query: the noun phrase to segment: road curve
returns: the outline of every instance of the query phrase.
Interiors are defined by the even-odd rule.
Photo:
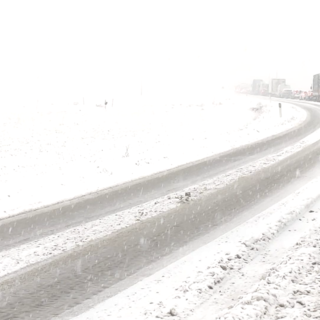
[[[129,208],[187,187],[241,166],[271,153],[276,152],[287,146],[291,145],[313,132],[319,128],[320,118],[319,110],[311,106],[300,106],[308,112],[308,117],[301,125],[277,135],[216,155],[163,172],[129,182],[95,193],[49,206],[45,208],[20,214],[0,221],[0,251],[40,238],[89,221],[104,217],[110,214]]]
[[[66,259],[57,261],[54,265],[43,266],[40,272],[5,293],[6,298],[0,301],[0,318],[4,320],[15,319],[35,319],[51,319],[71,309],[102,292],[114,294],[110,288],[144,268],[176,251],[187,244],[217,229],[220,225],[229,221],[265,199],[279,192],[283,188],[297,180],[296,172],[298,168],[302,176],[308,173],[318,162],[320,151],[320,142],[294,155],[256,173],[254,177],[241,179],[236,189],[232,184],[226,188],[218,190],[202,199],[170,211],[123,230],[115,235],[111,235],[78,250]],[[282,134],[190,165],[184,166],[167,174],[161,174],[126,185],[123,189],[119,188],[112,189],[115,195],[107,197],[105,193],[100,194],[98,200],[93,195],[86,201],[98,201],[96,206],[99,212],[90,216],[90,219],[110,213],[118,208],[122,196],[131,195],[131,200],[124,206],[133,206],[136,197],[142,196],[141,202],[146,201],[144,193],[148,190],[146,198],[155,197],[172,191],[224,172],[281,149],[296,142],[320,127],[320,110],[312,107],[304,107],[309,113],[307,120],[300,126]],[[73,204],[74,211],[77,207],[85,218],[88,211],[84,198]],[[42,215],[57,221],[54,228],[47,228],[47,232],[62,228],[51,208]],[[36,219],[43,216],[38,213],[18,217],[32,230],[29,219]],[[102,207],[107,205],[112,197],[113,210],[108,212]],[[69,225],[79,223],[73,214]],[[19,241],[25,241],[29,237],[21,237]],[[9,246],[10,237],[4,239]],[[72,204],[62,204],[64,209]],[[89,205],[91,210],[96,207]]]

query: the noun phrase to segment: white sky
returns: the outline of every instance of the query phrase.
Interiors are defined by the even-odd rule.
[[[318,41],[318,1],[273,0],[265,1],[254,0],[214,1],[137,0],[89,1],[48,1],[11,1],[0,2],[0,38],[1,42],[0,61],[0,77],[1,93],[11,97],[21,96],[35,98],[50,96],[65,97],[93,96],[106,97],[139,95],[142,80],[144,94],[159,96],[210,95],[212,87],[245,81],[251,82],[253,78],[261,78],[267,81],[271,77],[283,77],[294,87],[308,88],[311,84],[313,74],[320,72],[319,63],[320,45]]]

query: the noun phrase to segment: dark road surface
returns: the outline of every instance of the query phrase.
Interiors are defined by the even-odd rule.
[[[252,176],[239,179],[236,186],[232,184],[203,198],[157,216],[83,247],[66,258],[56,262],[54,266],[44,266],[41,272],[26,280],[24,284],[13,287],[11,291],[3,292],[0,303],[0,319],[51,319],[97,295],[149,265],[163,258],[189,243],[207,234],[267,198],[277,194],[284,188],[299,179],[296,174],[299,169],[300,177],[306,176],[319,163],[320,144],[316,143],[291,157],[262,170]],[[1,243],[4,248],[10,246],[87,221],[113,213],[196,183],[227,171],[293,144],[320,127],[320,109],[305,107],[309,114],[308,120],[297,128],[277,136],[186,166],[144,179],[94,195],[46,209],[4,221],[0,227]],[[13,228],[10,236],[8,232],[9,226]]]

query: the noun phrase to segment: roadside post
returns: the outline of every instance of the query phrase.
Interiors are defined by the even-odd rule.
[[[280,102],[279,105],[279,116],[282,117],[282,107]]]

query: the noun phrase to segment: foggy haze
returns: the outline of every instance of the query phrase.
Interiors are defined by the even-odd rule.
[[[163,1],[159,2],[141,1],[57,1],[53,2],[33,1],[13,1],[0,4],[0,18],[2,50],[0,83],[7,98],[21,97],[34,99],[50,97],[69,98],[88,96],[102,97],[127,96],[143,94],[153,96],[209,96],[215,87],[232,86],[239,82],[251,83],[253,78],[260,78],[268,82],[271,77],[284,77],[292,87],[304,89],[310,87],[313,74],[320,72],[317,63],[318,51],[315,32],[316,24],[316,1],[269,1],[265,2],[249,1]]]
[[[0,253],[0,320],[24,319],[117,320],[181,319],[188,320],[267,319],[320,319],[320,236],[320,78],[318,32],[318,1],[197,0],[53,0],[7,0],[0,2]]]

